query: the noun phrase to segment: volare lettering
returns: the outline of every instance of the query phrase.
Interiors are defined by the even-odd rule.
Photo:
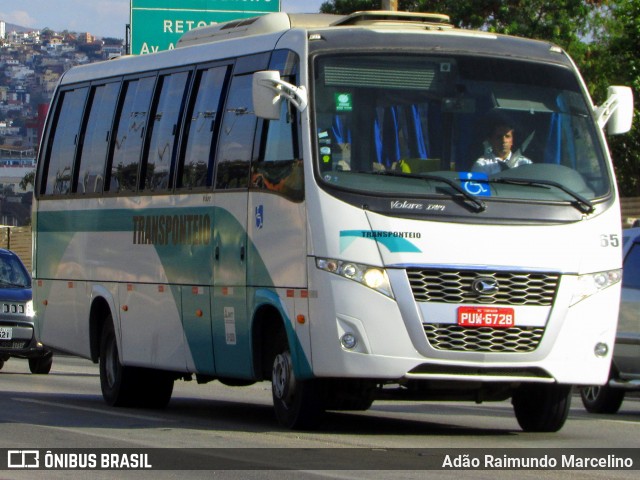
[[[395,200],[397,201],[392,201],[390,205],[392,209],[403,209],[420,210],[424,209],[424,205],[421,203],[413,203],[406,201],[399,201]]]

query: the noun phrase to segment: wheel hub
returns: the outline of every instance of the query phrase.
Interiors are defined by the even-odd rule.
[[[291,398],[292,394],[295,390],[295,378],[293,373],[290,355],[287,351],[276,356],[273,367],[272,376],[272,381],[274,396],[287,404]]]
[[[585,397],[590,401],[595,402],[600,392],[600,387],[596,386],[585,387]]]

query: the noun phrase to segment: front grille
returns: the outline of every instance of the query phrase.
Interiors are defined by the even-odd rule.
[[[518,353],[531,352],[537,348],[544,333],[544,327],[515,327],[503,329],[486,327],[472,328],[463,327],[453,324],[424,324],[424,331],[431,346],[436,349],[450,351],[460,351]]]
[[[453,304],[493,304],[551,306],[555,296],[559,281],[559,275],[554,274],[531,272],[513,272],[468,270],[406,269],[414,297],[417,302],[437,302]],[[479,279],[491,279],[497,281],[497,290],[489,294],[478,293],[472,289],[473,282]]]

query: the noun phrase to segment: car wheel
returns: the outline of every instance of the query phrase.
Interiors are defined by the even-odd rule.
[[[616,389],[606,385],[602,386],[589,386],[580,388],[580,394],[582,402],[586,410],[591,413],[611,414],[615,414],[620,408],[625,396],[625,391],[621,389]]]
[[[517,421],[523,430],[529,432],[555,432],[561,429],[568,416],[571,400],[571,385],[543,384],[523,384],[513,392],[512,401]]]
[[[0,354],[0,369],[2,369],[5,363],[5,362],[9,360],[10,356],[6,354]]]
[[[39,357],[29,358],[28,360],[30,372],[33,374],[48,374],[52,368],[53,358],[53,352],[47,351],[45,354]]]

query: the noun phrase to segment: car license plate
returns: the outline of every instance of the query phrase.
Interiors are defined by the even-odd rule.
[[[481,327],[504,328],[514,327],[515,323],[514,308],[494,307],[458,307],[458,325],[468,327]]]
[[[12,328],[2,327],[0,327],[0,340],[11,340],[12,338]]]

